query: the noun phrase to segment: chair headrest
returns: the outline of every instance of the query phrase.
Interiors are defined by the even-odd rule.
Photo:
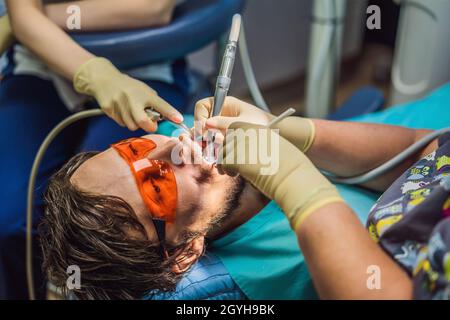
[[[217,39],[229,29],[233,15],[242,11],[244,4],[244,0],[188,0],[177,6],[175,10],[172,22],[168,25],[161,27],[124,31],[96,33],[84,33],[72,34],[73,38],[82,46],[96,55],[108,58],[117,66],[124,69],[139,67],[158,62],[174,60],[182,57],[201,48]]]

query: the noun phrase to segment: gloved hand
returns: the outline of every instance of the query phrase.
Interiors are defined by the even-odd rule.
[[[80,93],[86,94],[95,98],[104,112],[122,126],[127,126],[129,130],[135,131],[139,127],[148,132],[152,132],[157,129],[157,125],[156,121],[151,121],[145,110],[150,107],[157,111],[166,118],[177,123],[181,123],[183,119],[182,115],[174,108],[160,97],[156,92],[144,83],[138,80],[132,78],[122,73],[107,59],[95,57],[91,59],[82,65],[77,71],[73,79],[73,84],[76,91]]]
[[[279,134],[297,147],[300,151],[305,152],[309,150],[314,141],[315,135],[315,126],[312,120],[307,118],[292,116],[293,117],[288,117],[273,126],[272,125],[272,129],[279,129]]]
[[[213,107],[214,98],[213,97],[202,99],[196,103],[194,113],[195,121],[199,121],[203,128],[209,129],[207,128],[219,129],[224,133],[230,124],[236,121],[246,122],[256,124],[267,125],[268,123],[274,116],[264,111],[257,107],[240,100],[234,97],[228,96],[225,100],[221,111],[220,116],[209,118],[208,117]]]
[[[12,32],[8,14],[1,17],[0,18],[0,55],[1,55],[11,46],[14,41],[14,37]]]
[[[305,218],[322,206],[334,202],[343,202],[336,188],[321,174],[307,157],[297,148],[287,140],[280,136],[274,131],[262,126],[239,122],[234,122],[229,127],[221,154],[223,158],[219,158],[218,168],[230,174],[238,173],[268,197],[276,202],[283,210],[295,231],[298,231]],[[267,173],[268,163],[267,159],[271,160],[272,166],[277,170],[271,170],[270,174],[261,174]],[[252,164],[250,155],[257,155],[261,158]],[[279,163],[275,167],[273,163]]]
[[[218,129],[224,132],[228,128],[230,124],[237,121],[257,124],[266,125],[275,117],[271,114],[264,111],[257,107],[240,100],[233,97],[227,97],[223,105],[220,116],[208,118],[209,113],[213,106],[213,98],[209,98],[198,101],[195,107],[195,120],[202,122],[202,127]],[[289,141],[302,151],[306,152],[312,144],[315,136],[315,128],[314,124],[310,119],[298,117],[288,117],[271,128],[275,129],[279,129],[280,135]]]

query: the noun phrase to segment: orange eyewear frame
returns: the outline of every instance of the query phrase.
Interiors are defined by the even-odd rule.
[[[143,138],[130,138],[111,145],[127,163],[134,176],[141,196],[148,210],[152,217],[152,221],[155,228],[160,245],[161,257],[165,259],[169,257],[166,244],[166,223],[173,223],[175,218],[177,201],[177,187],[174,173],[171,167],[167,162],[160,160],[148,159],[149,153],[156,148],[156,144],[151,140]]]

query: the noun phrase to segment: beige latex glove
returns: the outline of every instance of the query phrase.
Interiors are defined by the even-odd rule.
[[[283,210],[295,231],[299,230],[304,220],[322,206],[334,202],[343,202],[336,188],[321,174],[307,157],[297,148],[287,140],[280,136],[274,131],[262,126],[239,122],[235,122],[230,125],[222,151],[223,158],[219,160],[219,168],[228,173],[238,173],[268,197],[276,202]],[[278,162],[278,168],[269,175],[261,175],[262,169],[268,167],[268,162],[262,163],[260,159],[253,164],[248,161],[242,165],[236,160],[244,154],[246,161],[250,159],[249,155],[269,155],[272,163]],[[233,133],[231,129],[242,129],[244,134],[251,137],[251,131],[257,132],[256,139],[232,139]],[[261,143],[263,139],[267,139],[266,144]],[[278,148],[274,148],[278,143]]]
[[[220,130],[224,133],[230,124],[236,121],[246,122],[255,124],[266,125],[274,116],[264,111],[257,107],[233,97],[229,96],[225,100],[220,115],[220,116],[209,118],[208,117],[213,107],[214,98],[212,97],[199,100],[196,104],[194,114],[195,120],[201,123],[202,128],[211,129],[216,129]]]
[[[279,129],[279,134],[293,144],[300,150],[303,152],[307,152],[313,143],[315,136],[315,126],[312,120],[307,118],[298,117],[292,116],[284,119],[272,127],[274,129]]]
[[[11,46],[14,41],[14,37],[12,31],[8,15],[3,15],[5,16],[0,17],[0,55],[1,55]]]
[[[262,110],[257,107],[233,97],[227,97],[223,105],[220,116],[208,118],[209,113],[213,106],[213,98],[208,98],[198,101],[195,107],[195,120],[201,122],[202,127],[218,129],[224,132],[228,128],[230,124],[237,121],[263,125],[267,125],[275,116]],[[298,117],[288,117],[277,124],[272,128],[279,129],[280,135],[287,139],[305,153],[309,149],[313,142],[315,134],[315,128],[314,124],[310,119]]]
[[[151,107],[157,111],[166,118],[177,123],[181,123],[183,119],[182,115],[174,108],[160,97],[154,90],[141,81],[132,78],[122,73],[107,59],[95,57],[91,59],[82,65],[77,71],[73,79],[73,84],[76,91],[80,93],[86,94],[95,98],[104,112],[118,123],[119,125],[128,127],[132,131],[141,128],[148,132],[154,132],[157,128],[157,122],[151,120],[144,109]]]

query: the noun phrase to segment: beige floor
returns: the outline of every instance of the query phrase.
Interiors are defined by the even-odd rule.
[[[392,49],[381,45],[371,44],[364,47],[360,56],[344,62],[341,67],[341,73],[336,96],[336,106],[340,105],[354,92],[359,88],[365,85],[372,85],[382,90],[387,101],[390,84],[389,71],[379,72],[379,70],[390,70],[390,63],[392,55]],[[303,75],[269,89],[263,90],[263,94],[274,114],[278,114],[289,107],[293,107],[297,110],[298,114],[302,114],[304,101],[305,76]],[[380,75],[378,81],[374,75],[377,70]],[[249,95],[241,97],[249,102]]]

